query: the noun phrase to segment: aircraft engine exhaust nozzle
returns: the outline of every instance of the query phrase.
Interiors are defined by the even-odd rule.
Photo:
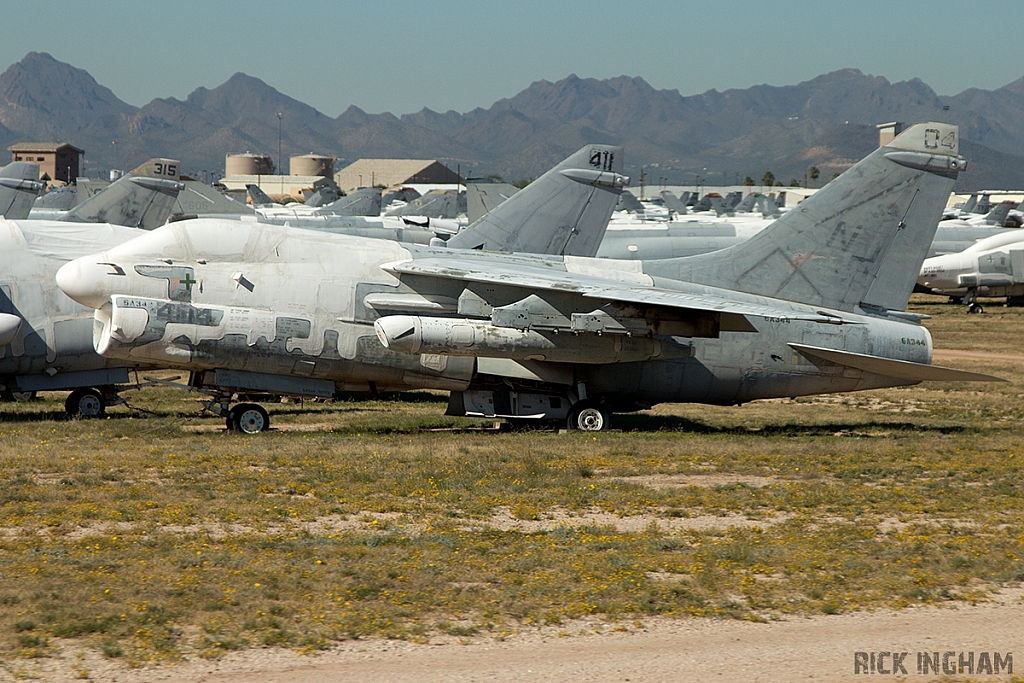
[[[596,334],[566,335],[496,326],[487,321],[395,315],[379,318],[374,324],[378,338],[385,347],[399,353],[468,356],[575,363],[602,363],[635,362],[660,357],[690,356],[690,348],[648,337],[611,334],[602,336]]]

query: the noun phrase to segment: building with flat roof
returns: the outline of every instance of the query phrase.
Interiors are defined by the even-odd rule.
[[[360,159],[335,173],[334,178],[339,188],[347,194],[361,187],[383,186],[387,188],[409,184],[449,184],[462,182],[458,174],[438,160],[394,159]]]
[[[58,142],[48,143],[24,142],[9,146],[8,149],[11,153],[11,161],[25,161],[38,163],[40,168],[40,178],[51,181],[57,180],[67,183],[75,182],[78,176],[82,174],[82,161],[84,157],[84,151],[68,143]]]

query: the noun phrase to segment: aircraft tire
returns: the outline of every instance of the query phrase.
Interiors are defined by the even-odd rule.
[[[574,405],[570,411],[567,420],[567,426],[569,430],[575,430],[587,432],[594,432],[608,430],[610,423],[610,414],[605,410],[596,404],[588,401],[581,401]]]
[[[232,429],[237,432],[245,434],[255,434],[269,429],[270,423],[270,417],[266,410],[261,406],[257,404],[239,404],[231,409],[230,414],[232,421]]]
[[[984,308],[980,304],[974,303],[969,306],[968,311],[969,314],[980,314],[984,313]]]
[[[70,417],[92,418],[99,418],[105,414],[106,402],[100,392],[92,388],[72,390],[65,403],[65,410]]]

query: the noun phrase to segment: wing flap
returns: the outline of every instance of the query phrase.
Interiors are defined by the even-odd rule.
[[[884,376],[911,381],[988,381],[1005,382],[1009,380],[994,376],[946,367],[885,358],[789,342],[788,346],[805,355]]]

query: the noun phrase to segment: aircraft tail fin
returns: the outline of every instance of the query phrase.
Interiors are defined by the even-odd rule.
[[[45,184],[39,181],[39,166],[36,162],[11,162],[0,171],[0,216],[11,219],[26,219],[35,201]]]
[[[73,222],[108,223],[150,230],[163,225],[171,214],[179,192],[185,187],[179,180],[180,161],[155,157],[144,163],[109,186],[69,211],[61,220]]]
[[[757,199],[757,205],[763,217],[768,218],[768,217],[777,218],[782,215],[779,207],[767,196],[763,195],[759,195]]]
[[[338,192],[332,187],[328,186],[324,186],[313,192],[305,201],[303,205],[315,208],[320,208],[330,204],[340,199]]]
[[[172,214],[182,216],[212,214],[235,215],[250,215],[254,213],[253,208],[222,193],[211,186],[194,180],[184,180],[184,188],[175,201]]]
[[[467,219],[471,225],[519,191],[513,184],[502,183],[468,182],[466,187],[467,199]]]
[[[1008,217],[1010,209],[1015,208],[1015,205],[1011,202],[1002,202],[990,210],[984,217],[984,222],[988,225],[997,225],[1002,226]]]
[[[978,193],[972,193],[961,209],[961,214],[967,214],[972,213],[975,209],[977,205],[978,201]]]
[[[753,193],[748,193],[735,207],[736,212],[748,213],[754,210],[755,204],[757,200],[757,195]]]
[[[980,214],[987,214],[992,208],[990,195],[984,193],[977,202],[973,209],[973,213]]]
[[[677,214],[684,215],[687,213],[687,208],[684,200],[677,198],[672,192],[665,190],[660,193],[660,195],[666,207],[671,211]]]
[[[381,212],[382,193],[380,188],[371,187],[362,188],[321,207],[316,213],[327,215],[354,216],[379,216]]]
[[[622,192],[619,197],[615,210],[638,213],[644,212],[644,205],[630,192]]]
[[[436,192],[432,191],[410,201],[403,206],[387,212],[387,216],[419,216],[433,218],[454,218],[458,215],[459,203],[458,193],[450,191]]]
[[[787,197],[787,193],[781,190],[776,198],[775,203],[778,208],[785,208],[786,204]]]
[[[874,152],[750,239],[733,247],[696,257],[643,262],[646,273],[844,311],[883,314],[887,310],[904,310],[958,174],[967,164],[958,154],[959,127],[942,123],[924,123],[913,126]]]
[[[713,200],[714,198],[709,195],[704,195],[706,196],[696,198],[693,204],[693,208],[694,212],[703,212],[711,210],[713,207]]]
[[[253,184],[247,184],[246,189],[251,203],[254,208],[265,208],[275,206],[275,202],[257,185]]]
[[[622,147],[588,144],[498,206],[488,214],[448,240],[448,247],[559,255],[594,256],[603,238],[609,219],[629,178],[622,175]]]
[[[735,212],[728,204],[727,199],[720,197],[711,197],[710,202],[711,208],[715,211],[717,216],[732,216]]]

